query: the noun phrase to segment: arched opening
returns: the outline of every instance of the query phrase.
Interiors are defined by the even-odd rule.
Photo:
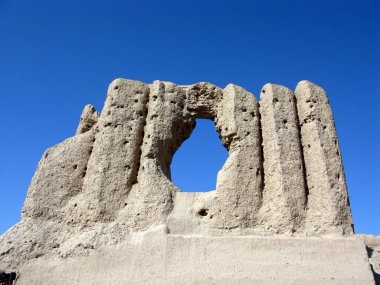
[[[196,126],[190,138],[185,141],[177,151],[174,156],[171,165],[172,182],[183,192],[204,192],[211,191],[216,189],[216,181],[217,175],[228,157],[228,153],[226,149],[222,144],[214,125],[212,121],[207,119],[196,119]]]

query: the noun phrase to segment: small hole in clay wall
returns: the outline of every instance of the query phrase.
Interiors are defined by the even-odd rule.
[[[208,214],[208,209],[205,209],[203,208],[199,210],[198,213],[200,216],[207,216]]]

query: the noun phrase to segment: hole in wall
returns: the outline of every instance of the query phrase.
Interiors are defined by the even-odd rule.
[[[199,210],[198,213],[200,216],[207,216],[208,214],[208,209],[205,209],[203,208]]]
[[[228,152],[222,144],[214,125],[213,121],[206,119],[196,119],[196,126],[191,135],[181,146],[174,155],[171,165],[171,173],[172,181],[178,189],[184,192],[204,192],[211,191],[216,189],[217,174],[222,167],[228,157]]]

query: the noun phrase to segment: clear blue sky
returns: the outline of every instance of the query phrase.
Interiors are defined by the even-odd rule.
[[[100,111],[104,102],[108,85],[115,78],[130,78],[149,83],[157,79],[183,84],[207,81],[222,87],[232,82],[243,87],[257,96],[262,86],[268,82],[284,85],[293,89],[300,80],[307,79],[323,86],[328,93],[335,118],[346,174],[354,220],[357,233],[380,234],[380,54],[379,1],[362,0],[357,1],[162,1],[16,1],[0,0],[0,118],[1,124],[0,147],[0,234],[18,221],[29,183],[44,150],[74,135],[83,107],[90,102]],[[177,151],[172,166],[174,183],[185,191],[204,191],[215,189],[216,175],[227,156],[210,122],[200,121],[192,137]]]

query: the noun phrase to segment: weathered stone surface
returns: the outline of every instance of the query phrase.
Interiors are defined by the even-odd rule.
[[[265,185],[263,199],[263,205],[261,209],[261,216],[265,231],[276,233],[291,232],[295,232],[301,229],[305,214],[306,200],[306,190],[298,120],[295,99],[292,91],[285,87],[272,84],[266,84],[261,91],[260,107],[263,140]]]
[[[349,234],[353,232],[353,226],[341,155],[332,114],[326,94],[322,88],[307,81],[301,81],[297,86],[295,93],[301,130],[301,138],[305,163],[306,173],[306,178],[308,189],[308,206],[305,227],[306,231],[312,234],[319,233],[330,233],[339,232],[343,234]]]
[[[373,272],[375,280],[375,283],[378,285],[380,284],[380,236],[366,235],[358,235],[358,238],[363,241],[366,246],[367,251],[371,268]]]
[[[0,269],[18,271],[20,284],[125,284],[126,280],[131,284],[187,284],[199,284],[208,281],[222,284],[373,284],[364,244],[353,236],[352,222],[342,164],[331,111],[324,91],[310,82],[300,82],[294,95],[288,88],[271,84],[264,86],[260,104],[252,94],[232,83],[223,89],[206,82],[183,86],[157,80],[151,85],[132,80],[118,79],[111,83],[103,110],[99,115],[91,105],[85,107],[75,136],[46,151],[31,182],[20,222],[0,237]],[[229,152],[229,157],[217,177],[216,190],[206,193],[182,193],[171,181],[170,166],[173,156],[182,143],[192,134],[197,117],[212,120],[223,144]]]
[[[17,284],[39,285],[48,284],[160,284],[224,284],[295,285],[314,284],[355,285],[374,284],[373,277],[369,268],[363,243],[355,238],[325,239],[295,238],[284,238],[245,236],[234,237],[216,236],[172,235],[166,233],[164,226],[145,232],[130,236],[123,246],[114,246],[100,249],[94,254],[88,257],[78,257],[62,260],[46,260],[42,258],[25,266]]]
[[[186,211],[182,210],[180,205],[176,206],[167,220],[170,232],[175,233],[189,232],[187,228],[178,225],[192,220],[194,232],[215,232],[245,229],[255,227],[257,220],[257,214],[261,204],[262,186],[262,162],[259,111],[258,103],[252,94],[237,86],[230,84],[223,90],[206,83],[202,83],[189,87],[187,94],[188,105],[193,117],[209,118],[213,120],[222,142],[229,152],[229,156],[225,164],[218,174],[216,191],[204,194],[195,195],[195,199],[189,195],[181,195],[178,201],[183,201],[182,207],[189,207]]]
[[[155,224],[163,223],[173,207],[173,198],[178,190],[171,182],[170,165],[173,155],[183,141],[189,137],[195,125],[195,123],[185,106],[186,93],[184,89],[171,83],[155,81],[151,88],[148,103],[148,109],[146,121],[143,133],[143,142],[141,146],[141,156],[139,159],[139,170],[137,178],[137,184],[135,184],[129,196],[124,198],[125,202],[125,207],[120,214],[120,219],[125,220],[127,224],[134,229],[141,230],[148,228],[150,225]]]
[[[88,131],[97,123],[99,116],[94,107],[90,104],[86,105],[83,111],[81,116],[79,125],[78,126],[76,134],[80,134],[84,133]]]
[[[216,193],[220,202],[220,217],[217,221],[217,226],[219,229],[252,228],[257,224],[257,214],[261,205],[263,181],[262,156],[261,146],[260,119],[258,102],[253,95],[242,88],[230,83],[223,91],[223,99],[220,106],[217,119],[217,128],[229,152],[229,156],[223,167],[218,174]]]
[[[150,90],[148,86],[140,82],[121,79],[117,79],[112,82],[108,90],[108,95],[97,125],[94,128],[96,133],[83,184],[82,195],[78,198],[77,207],[73,210],[74,221],[80,224],[83,220],[96,221],[112,221],[124,206],[124,202],[126,197],[137,180],[146,113],[147,108],[146,104]]]
[[[76,195],[81,192],[83,184],[83,179],[85,174],[94,136],[93,132],[88,132],[85,134],[76,136],[66,140],[60,144],[47,150],[43,155],[30,185],[26,200],[22,212],[23,218],[37,218],[47,220],[61,221],[71,213],[64,211],[64,206]]]

